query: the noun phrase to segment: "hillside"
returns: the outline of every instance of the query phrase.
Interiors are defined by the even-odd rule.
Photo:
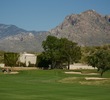
[[[74,41],[72,42],[77,42],[79,45],[84,46],[92,46],[97,45],[110,44],[110,15],[102,15],[93,10],[89,10],[84,12],[83,12],[79,14],[72,14],[66,17],[62,23],[53,29],[48,32],[46,31],[28,31],[18,27],[14,25],[10,25],[0,24],[0,50],[12,52],[40,52],[43,50],[41,44],[42,46],[42,41],[45,40],[48,35],[52,35],[57,37],[60,38],[69,38],[67,39]]]
[[[45,40],[47,34],[46,33],[48,32],[44,31],[27,31],[23,29],[19,28],[18,27],[14,25],[10,25],[0,24],[0,50],[11,52],[26,52],[24,51],[29,52],[41,52],[42,50],[42,49],[41,45],[43,40]]]
[[[94,45],[98,45],[109,44],[110,42],[110,16],[103,16],[97,13],[97,12],[93,10],[90,10],[86,11],[80,14],[74,14],[67,16],[63,22],[58,26],[50,31],[50,34],[56,36],[60,38],[63,37],[69,38],[68,39],[78,43],[79,45],[83,46],[87,45],[89,46]]]

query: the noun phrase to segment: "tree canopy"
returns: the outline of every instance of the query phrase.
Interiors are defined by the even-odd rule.
[[[60,49],[61,53],[60,51],[61,55],[61,59],[66,61],[68,65],[68,70],[69,68],[70,63],[73,63],[78,61],[81,57],[81,50],[79,46],[78,47],[77,43],[70,41],[69,40],[65,38],[61,38],[60,41],[60,46],[61,44],[60,48],[61,47]]]
[[[67,40],[69,39],[63,38],[59,39],[59,38],[52,36],[49,35],[45,41],[43,41],[42,45],[44,49],[43,56],[45,60],[49,60],[51,63],[51,68],[55,68],[59,67],[57,66],[62,67],[63,62],[64,63],[67,63],[68,67],[69,70],[69,66],[72,62],[73,63],[77,61],[81,58],[81,52],[80,47],[77,45],[78,44],[71,41]]]
[[[101,77],[105,71],[110,70],[110,50],[105,49],[107,50],[103,49],[99,49],[95,51],[94,50],[94,54],[93,52],[92,54],[88,56],[88,64],[94,67],[97,67],[99,72],[101,69]]]
[[[10,66],[11,67],[16,66],[19,55],[18,53],[13,53],[9,52],[11,53],[4,53],[4,61],[6,66]]]

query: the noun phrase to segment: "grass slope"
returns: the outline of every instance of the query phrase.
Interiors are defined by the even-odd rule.
[[[60,99],[65,100],[110,100],[110,84],[106,85],[101,84],[99,85],[95,85],[89,84],[91,85],[85,84],[80,84],[79,81],[82,81],[80,80],[74,80],[74,82],[70,82],[69,79],[67,83],[63,82],[59,82],[62,80],[66,78],[75,77],[81,78],[82,80],[83,82],[85,76],[77,75],[69,75],[64,73],[64,71],[60,70],[32,70],[30,71],[20,71],[20,73],[15,75],[9,75],[0,73],[0,100],[62,100]],[[108,77],[110,76],[109,72],[107,72],[104,77]]]

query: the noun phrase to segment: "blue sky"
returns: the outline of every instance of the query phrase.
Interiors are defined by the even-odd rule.
[[[103,15],[110,15],[110,0],[0,0],[0,23],[7,24],[12,24],[24,29],[28,30],[45,31],[45,30],[47,31],[53,28],[54,28],[62,22],[67,15],[73,14],[77,14],[85,11],[91,9],[95,10],[99,13]]]

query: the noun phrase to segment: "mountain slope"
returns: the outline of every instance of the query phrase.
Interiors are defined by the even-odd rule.
[[[56,36],[60,38],[63,37],[69,38],[68,39],[78,43],[78,44],[82,46],[89,45],[89,46],[92,45],[96,45],[109,44],[110,42],[110,16],[103,16],[99,14],[93,10],[89,10],[87,11],[86,11],[80,14],[73,14],[69,16],[66,17],[63,23],[58,26],[50,31],[50,34]]]
[[[26,33],[27,31],[23,29],[19,28],[14,25],[10,25],[0,24],[0,38],[3,38],[9,36],[16,35],[20,33]]]
[[[10,25],[0,24],[0,50],[11,52],[41,52],[43,50],[41,46],[43,39],[44,41],[47,35],[46,33],[48,32],[44,31],[37,31],[39,32],[33,31],[27,31],[23,29],[19,28],[14,25]]]
[[[43,50],[41,45],[43,40],[45,40],[46,36],[46,34],[44,33],[40,34],[39,34],[35,36],[33,35],[34,36],[30,36],[30,34],[23,34],[25,35],[21,34],[23,35],[20,34],[12,36],[5,38],[2,40],[0,40],[0,50],[11,52],[41,52]]]
[[[69,38],[67,39],[74,41],[72,42],[77,42],[79,45],[84,46],[101,45],[106,44],[110,44],[110,17],[109,15],[103,16],[99,14],[95,11],[91,10],[89,10],[79,14],[73,14],[66,17],[62,23],[55,28],[49,31],[50,32],[42,31],[38,32],[34,31],[29,31],[19,28],[14,25],[8,25],[0,24],[0,50],[12,52],[41,52],[43,49],[41,45],[42,45],[42,41],[45,40],[48,35],[52,35],[57,37],[59,38],[63,37],[64,38]]]

